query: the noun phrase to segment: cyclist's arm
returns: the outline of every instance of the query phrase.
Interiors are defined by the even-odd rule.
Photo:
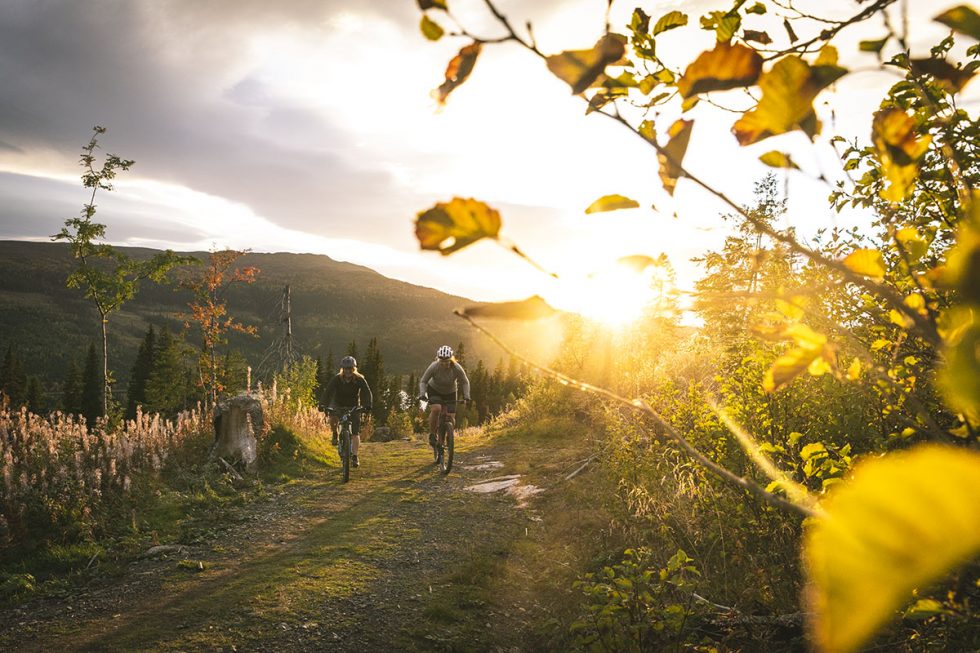
[[[329,408],[333,400],[336,390],[337,377],[333,375],[323,391],[321,402],[325,408]]]
[[[437,366],[437,363],[432,363],[423,374],[419,381],[419,396],[426,396],[428,383],[433,373]]]
[[[370,410],[373,405],[373,394],[366,380],[362,377],[360,380],[361,389],[360,402],[364,408]]]
[[[456,378],[462,392],[463,397],[466,401],[470,401],[470,383],[465,371],[457,362],[455,365]]]

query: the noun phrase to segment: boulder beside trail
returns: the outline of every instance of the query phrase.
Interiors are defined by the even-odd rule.
[[[243,463],[246,469],[253,470],[257,460],[257,433],[261,433],[263,426],[263,410],[260,401],[255,397],[248,394],[241,394],[221,399],[215,409],[214,422],[215,440],[210,453],[212,459],[222,459],[226,461]]]

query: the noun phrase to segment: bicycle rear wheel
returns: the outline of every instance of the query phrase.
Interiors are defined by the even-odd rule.
[[[342,483],[348,483],[350,476],[351,452],[351,433],[349,427],[342,429],[340,442],[341,454],[342,478]]]
[[[443,474],[447,474],[451,471],[454,455],[454,424],[448,421],[445,425],[445,443],[444,450],[441,461],[441,470]]]

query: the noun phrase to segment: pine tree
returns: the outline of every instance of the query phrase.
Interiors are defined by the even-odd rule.
[[[80,407],[80,411],[91,428],[98,418],[104,416],[104,409],[103,394],[104,388],[102,372],[95,345],[91,343],[88,350],[82,374],[82,387]]]
[[[351,356],[357,360],[358,358],[358,350],[357,346],[356,341],[352,340],[349,344],[347,350],[347,355]]]
[[[26,391],[25,400],[25,404],[29,412],[39,415],[43,414],[44,410],[43,393],[43,389],[39,378],[35,376],[31,376],[28,381]]]
[[[11,406],[18,407],[25,403],[27,388],[27,379],[22,361],[13,350],[9,343],[0,372],[1,383],[0,390],[9,398]]]
[[[324,366],[324,379],[327,381],[335,374],[337,369],[332,348],[327,350],[328,351]]]
[[[457,345],[457,346],[454,352],[454,357],[460,365],[465,367],[466,356],[464,343],[461,340]]]
[[[78,415],[82,414],[82,399],[83,375],[76,358],[72,357],[68,364],[62,390],[62,409],[65,413],[70,414]]]
[[[146,406],[148,411],[172,415],[190,407],[195,400],[193,371],[187,362],[188,348],[180,338],[172,334],[164,327],[158,340],[154,366],[147,381],[146,392]]]
[[[389,409],[383,359],[377,337],[370,339],[365,355],[364,362],[360,369],[372,391],[373,399],[373,414],[376,424],[382,424],[386,422]]]
[[[156,343],[156,338],[154,327],[150,325],[140,346],[131,371],[130,380],[127,391],[126,419],[135,419],[137,406],[146,403],[146,383],[153,368]]]

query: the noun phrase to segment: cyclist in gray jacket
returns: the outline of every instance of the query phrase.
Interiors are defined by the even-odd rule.
[[[461,389],[464,401],[470,401],[470,385],[469,380],[462,366],[455,360],[452,348],[444,345],[437,350],[437,357],[425,371],[419,381],[420,397],[427,400],[430,407],[429,426],[429,444],[434,447],[443,447],[445,442],[437,442],[438,423],[444,406],[451,419],[456,413],[457,389]]]

